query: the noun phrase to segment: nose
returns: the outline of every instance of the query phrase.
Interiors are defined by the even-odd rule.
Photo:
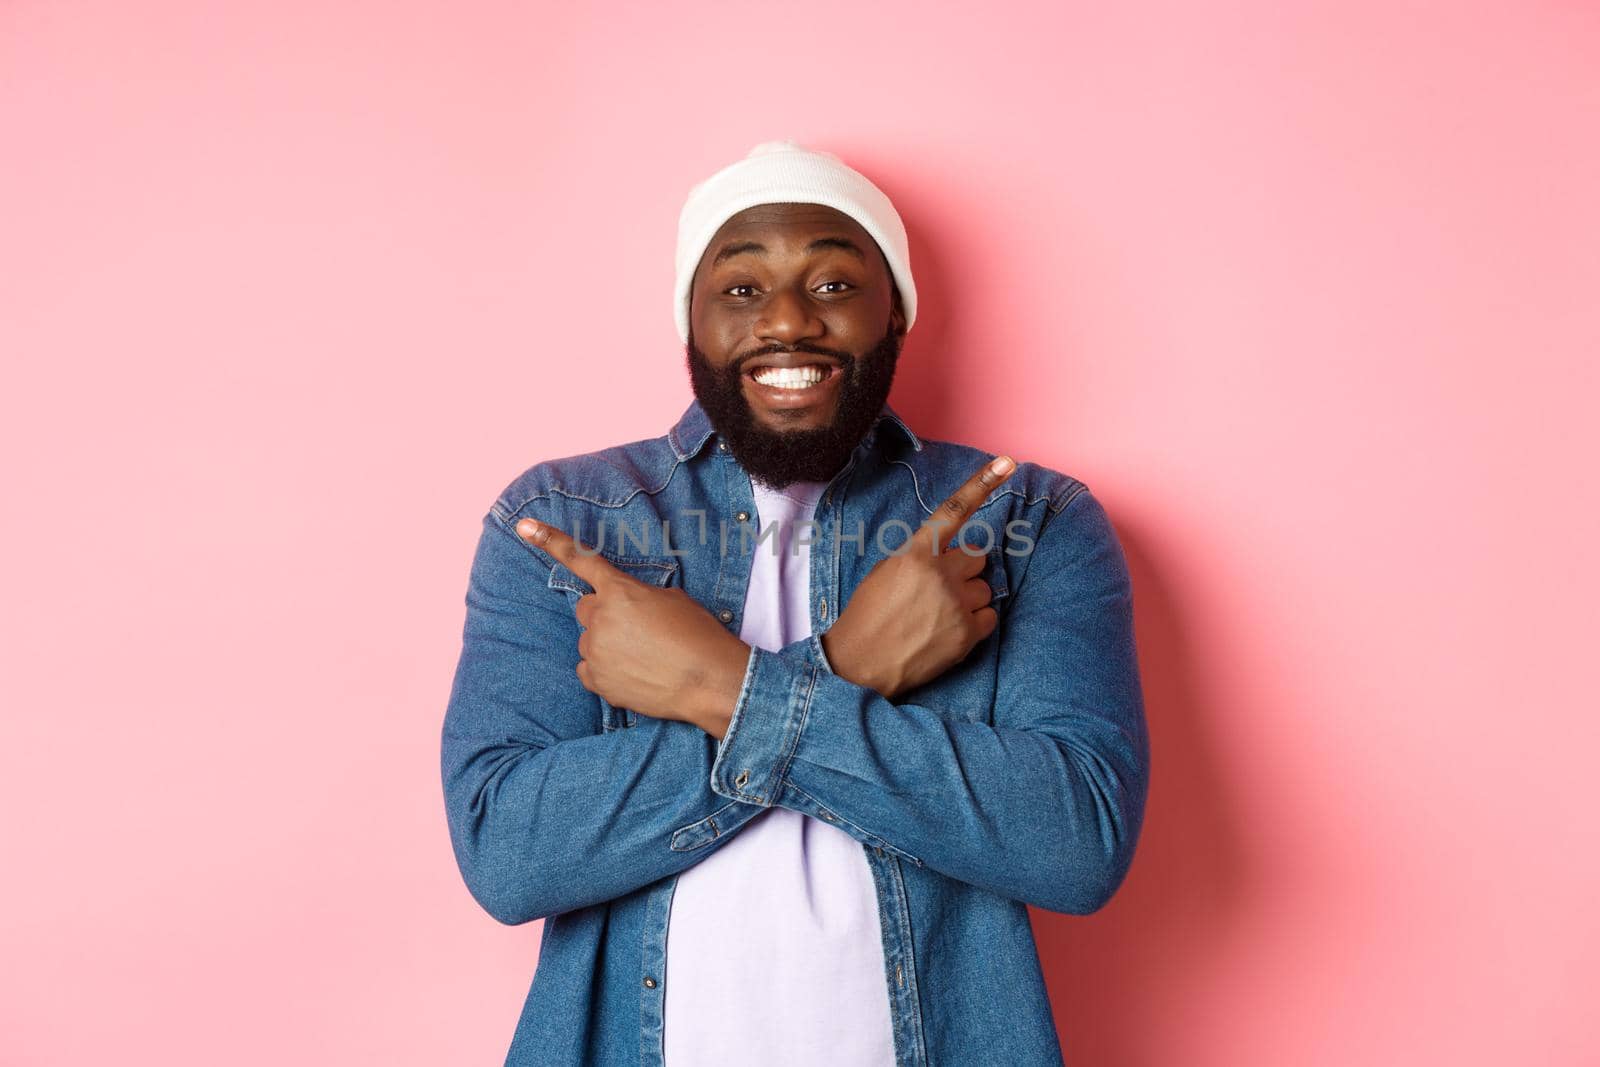
[[[816,314],[811,302],[804,295],[789,288],[776,290],[766,302],[753,328],[757,339],[763,343],[775,343],[790,346],[802,340],[813,340],[826,334],[826,324]]]

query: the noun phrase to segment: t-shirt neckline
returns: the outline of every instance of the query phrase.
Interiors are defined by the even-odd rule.
[[[812,504],[818,500],[827,487],[828,482],[795,482],[781,489],[773,488],[753,478],[751,479],[752,489],[757,497],[783,497],[799,504]]]

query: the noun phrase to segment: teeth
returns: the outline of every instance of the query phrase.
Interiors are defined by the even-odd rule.
[[[802,389],[820,382],[827,376],[823,367],[816,365],[808,365],[803,367],[789,368],[763,368],[756,371],[753,376],[757,382],[763,385],[788,389]]]

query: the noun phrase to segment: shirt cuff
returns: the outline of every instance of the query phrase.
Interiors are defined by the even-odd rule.
[[[774,805],[782,791],[785,772],[802,732],[820,666],[753,645],[739,695],[711,769],[710,786],[718,795],[768,808]]]
[[[805,659],[818,665],[830,674],[836,674],[826,654],[819,634],[813,633],[806,637],[792,642],[778,650],[780,655],[788,657]]]

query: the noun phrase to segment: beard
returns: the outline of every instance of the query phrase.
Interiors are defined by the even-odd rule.
[[[840,361],[836,416],[829,426],[791,430],[770,430],[757,420],[744,394],[742,369],[753,357],[785,351],[768,345],[718,370],[696,346],[691,332],[685,349],[693,392],[716,430],[725,438],[731,455],[753,479],[778,490],[796,482],[827,482],[841,469],[876,420],[889,396],[902,339],[891,327],[880,342],[860,358],[803,342],[791,351],[830,356]]]

